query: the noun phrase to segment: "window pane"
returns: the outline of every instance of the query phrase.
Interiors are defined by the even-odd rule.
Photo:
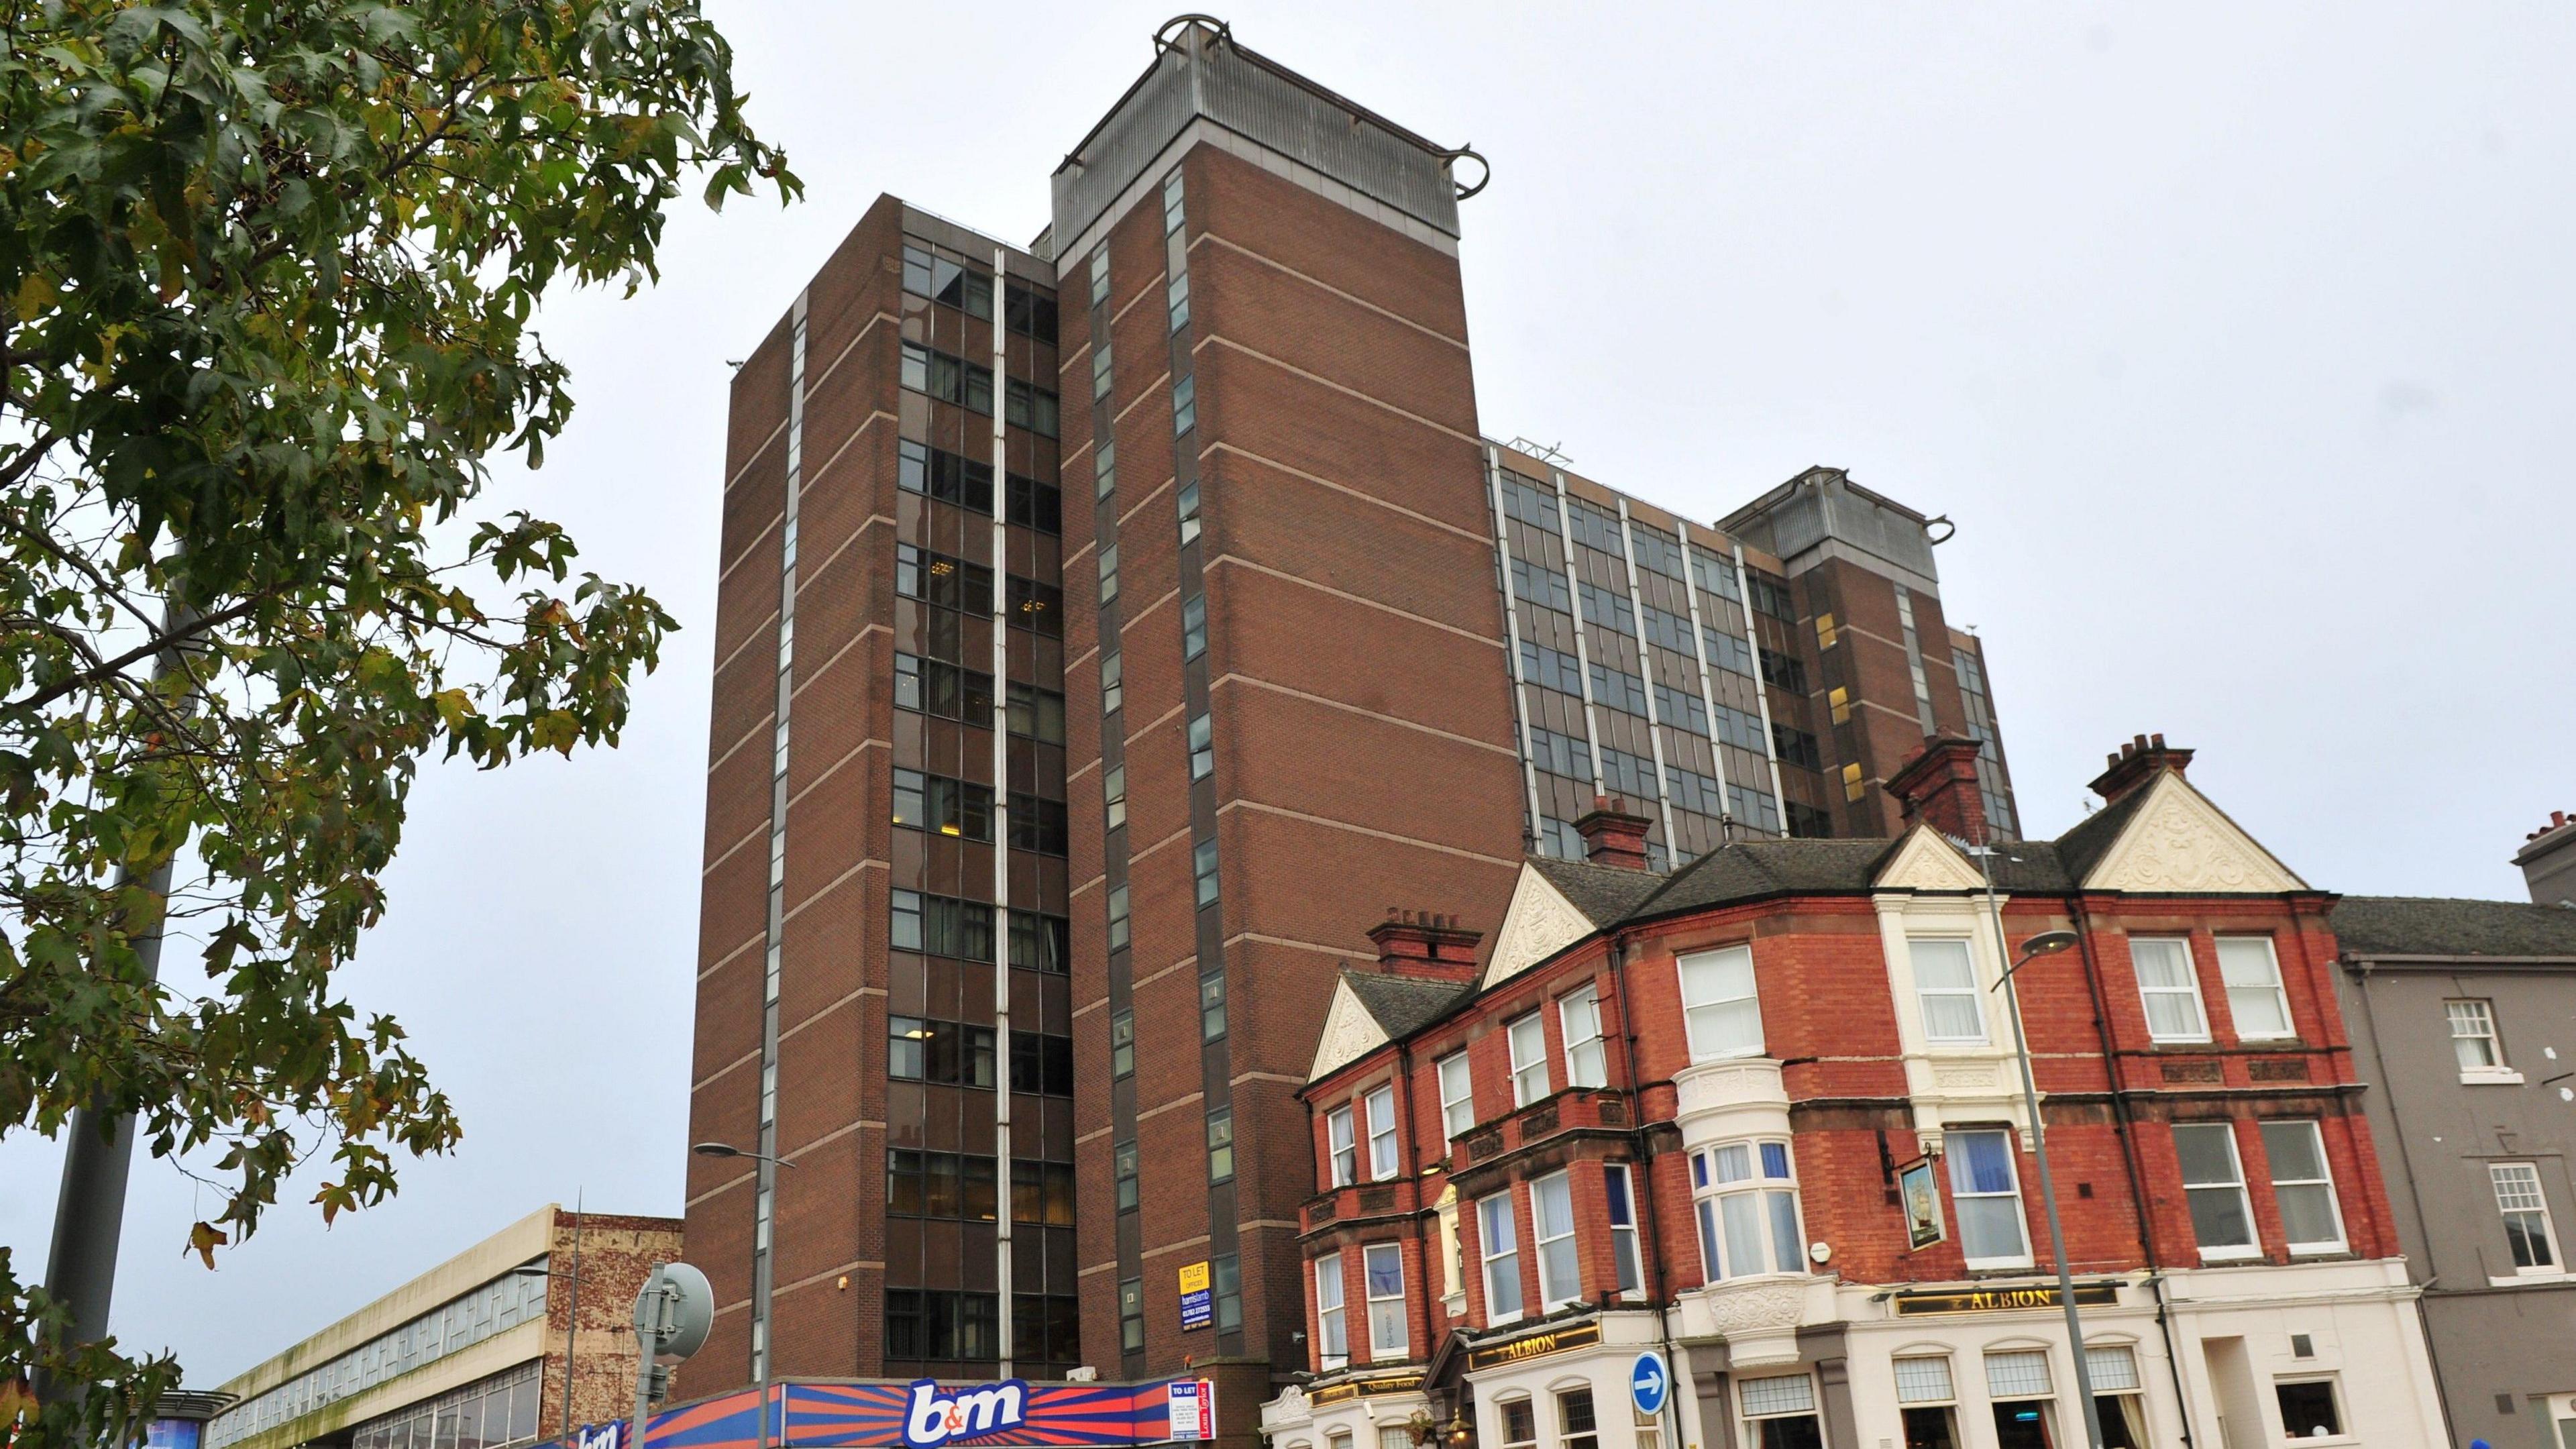
[[[2324,1380],[2277,1383],[2276,1392],[2286,1436],[2293,1440],[2309,1437],[2340,1435],[2343,1431],[2332,1382]]]
[[[1903,1403],[1945,1403],[1955,1398],[1949,1360],[1941,1357],[1897,1358],[1894,1363],[1898,1402]]]
[[[1775,1270],[1784,1273],[1801,1272],[1804,1266],[1804,1249],[1799,1236],[1795,1196],[1791,1193],[1775,1191],[1765,1194],[1770,1214]]]
[[[2240,1037],[2289,1036],[2292,1030],[2280,987],[2278,966],[2269,938],[2223,938],[2216,942],[2222,973],[2228,992],[2230,1012]]]

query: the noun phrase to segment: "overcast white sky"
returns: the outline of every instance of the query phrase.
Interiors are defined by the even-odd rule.
[[[1938,557],[1949,618],[1982,629],[2027,828],[2070,826],[2106,749],[2142,730],[2200,750],[2192,777],[2310,882],[2336,891],[2521,897],[2508,857],[2551,806],[2576,806],[2569,593],[2576,344],[2576,101],[2566,82],[2576,11],[2548,6],[2080,6],[1512,7],[1242,4],[1227,13],[1241,40],[1423,133],[1491,157],[1494,183],[1462,208],[1463,256],[1484,430],[1559,442],[1581,472],[1707,520],[1816,462],[1960,526]],[[503,469],[505,498],[570,524],[594,568],[650,584],[685,624],[617,754],[424,779],[384,925],[349,976],[360,1008],[400,1013],[467,1120],[461,1152],[409,1170],[402,1198],[328,1230],[294,1199],[212,1275],[180,1255],[196,1192],[165,1163],[137,1164],[114,1328],[131,1344],[173,1346],[208,1387],[550,1200],[670,1214],[679,1211],[726,359],[743,357],[878,191],[1022,242],[1044,225],[1051,168],[1146,64],[1157,5],[888,6],[709,0],[734,40],[758,126],[788,147],[809,199],[674,218],[659,288],[630,302],[575,296],[549,310],[546,343],[573,366],[580,412],[541,476]],[[22,1136],[0,1144],[0,1240],[39,1275],[60,1149]]]

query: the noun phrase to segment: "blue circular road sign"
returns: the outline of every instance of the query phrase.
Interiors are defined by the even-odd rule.
[[[1653,1415],[1661,1412],[1669,1395],[1669,1376],[1660,1355],[1652,1350],[1640,1353],[1632,1366],[1630,1384],[1633,1402],[1639,1414]]]

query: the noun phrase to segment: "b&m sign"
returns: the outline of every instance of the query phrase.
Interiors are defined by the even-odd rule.
[[[787,1449],[1082,1449],[1210,1440],[1215,1436],[1215,1390],[1210,1380],[1190,1378],[1134,1384],[1030,1382],[1018,1379],[978,1383],[942,1383],[936,1380],[842,1384],[785,1383],[771,1386],[769,1444]],[[745,1390],[656,1413],[642,1446],[627,1444],[622,1423],[586,1429],[578,1449],[753,1449],[760,1442],[756,1391]]]

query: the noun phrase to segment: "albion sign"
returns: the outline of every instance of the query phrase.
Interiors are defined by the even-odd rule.
[[[2059,1308],[2063,1301],[2056,1285],[1969,1291],[1904,1292],[1896,1294],[1890,1303],[1897,1317]],[[2076,1284],[2073,1299],[2078,1307],[2105,1307],[2117,1305],[2117,1285],[2108,1283]]]
[[[935,1379],[923,1378],[909,1385],[908,1411],[904,1423],[904,1443],[914,1449],[933,1449],[954,1439],[970,1439],[1020,1427],[1025,1423],[1028,1384],[1018,1379],[943,1393]]]

